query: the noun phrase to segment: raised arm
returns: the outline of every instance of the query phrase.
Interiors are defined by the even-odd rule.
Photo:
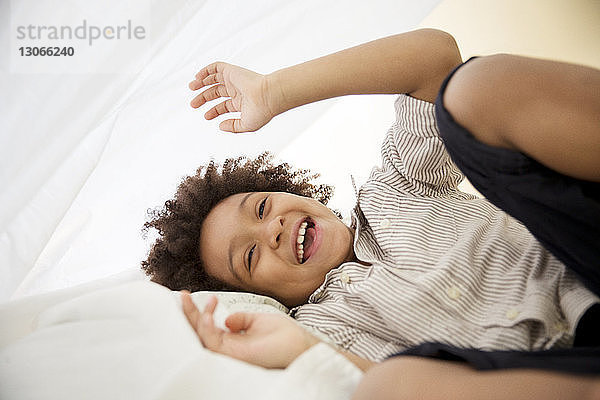
[[[461,60],[460,53],[452,36],[442,31],[431,29],[423,29],[376,40],[323,57],[274,72],[268,75],[263,75],[226,63],[216,62],[200,70],[189,86],[194,91],[211,85],[191,101],[192,107],[197,108],[208,102],[222,97],[227,99],[208,110],[205,115],[208,120],[230,112],[241,112],[240,119],[225,120],[220,126],[222,130],[234,132],[254,131],[263,126],[275,116],[293,108],[313,102],[335,97],[354,94],[387,94],[406,93],[422,100],[433,102],[443,79]]]
[[[307,103],[340,96],[358,94],[391,94],[406,93],[423,100],[433,102],[444,77],[461,62],[459,50],[452,36],[445,32],[432,29],[423,29],[392,36],[370,42],[301,64],[277,71],[269,76],[275,89],[280,91],[279,97],[280,101],[278,111],[282,112]]]

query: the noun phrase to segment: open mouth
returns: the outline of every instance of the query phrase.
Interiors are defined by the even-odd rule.
[[[295,244],[296,246],[296,256],[298,263],[302,264],[307,261],[314,252],[313,245],[315,243],[316,235],[316,229],[314,221],[307,216],[300,224],[297,231]]]

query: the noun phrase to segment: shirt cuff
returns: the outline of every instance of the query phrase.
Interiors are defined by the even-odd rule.
[[[290,382],[295,386],[302,387],[314,393],[303,393],[304,398],[346,399],[351,397],[362,377],[363,373],[360,369],[330,346],[324,343],[318,343],[303,353],[292,362],[286,370],[289,378],[299,382]],[[306,385],[307,381],[312,384]]]

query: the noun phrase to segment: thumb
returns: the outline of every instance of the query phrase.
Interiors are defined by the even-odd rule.
[[[237,133],[247,132],[250,131],[242,127],[242,124],[240,119],[229,119],[221,122],[219,125],[220,130],[228,132]]]
[[[230,315],[225,319],[225,324],[229,330],[233,333],[237,333],[241,331],[244,331],[249,329],[254,319],[252,314],[239,312]]]

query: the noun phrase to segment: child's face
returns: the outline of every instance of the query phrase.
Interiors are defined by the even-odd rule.
[[[213,208],[203,223],[199,244],[200,254],[208,274],[237,288],[274,297],[289,307],[305,303],[312,292],[322,284],[326,273],[345,261],[353,259],[353,231],[339,220],[329,209],[316,200],[287,193],[271,193],[253,192],[233,195],[223,200]],[[302,241],[302,222],[308,222],[304,230],[303,255],[299,255],[298,235]]]

